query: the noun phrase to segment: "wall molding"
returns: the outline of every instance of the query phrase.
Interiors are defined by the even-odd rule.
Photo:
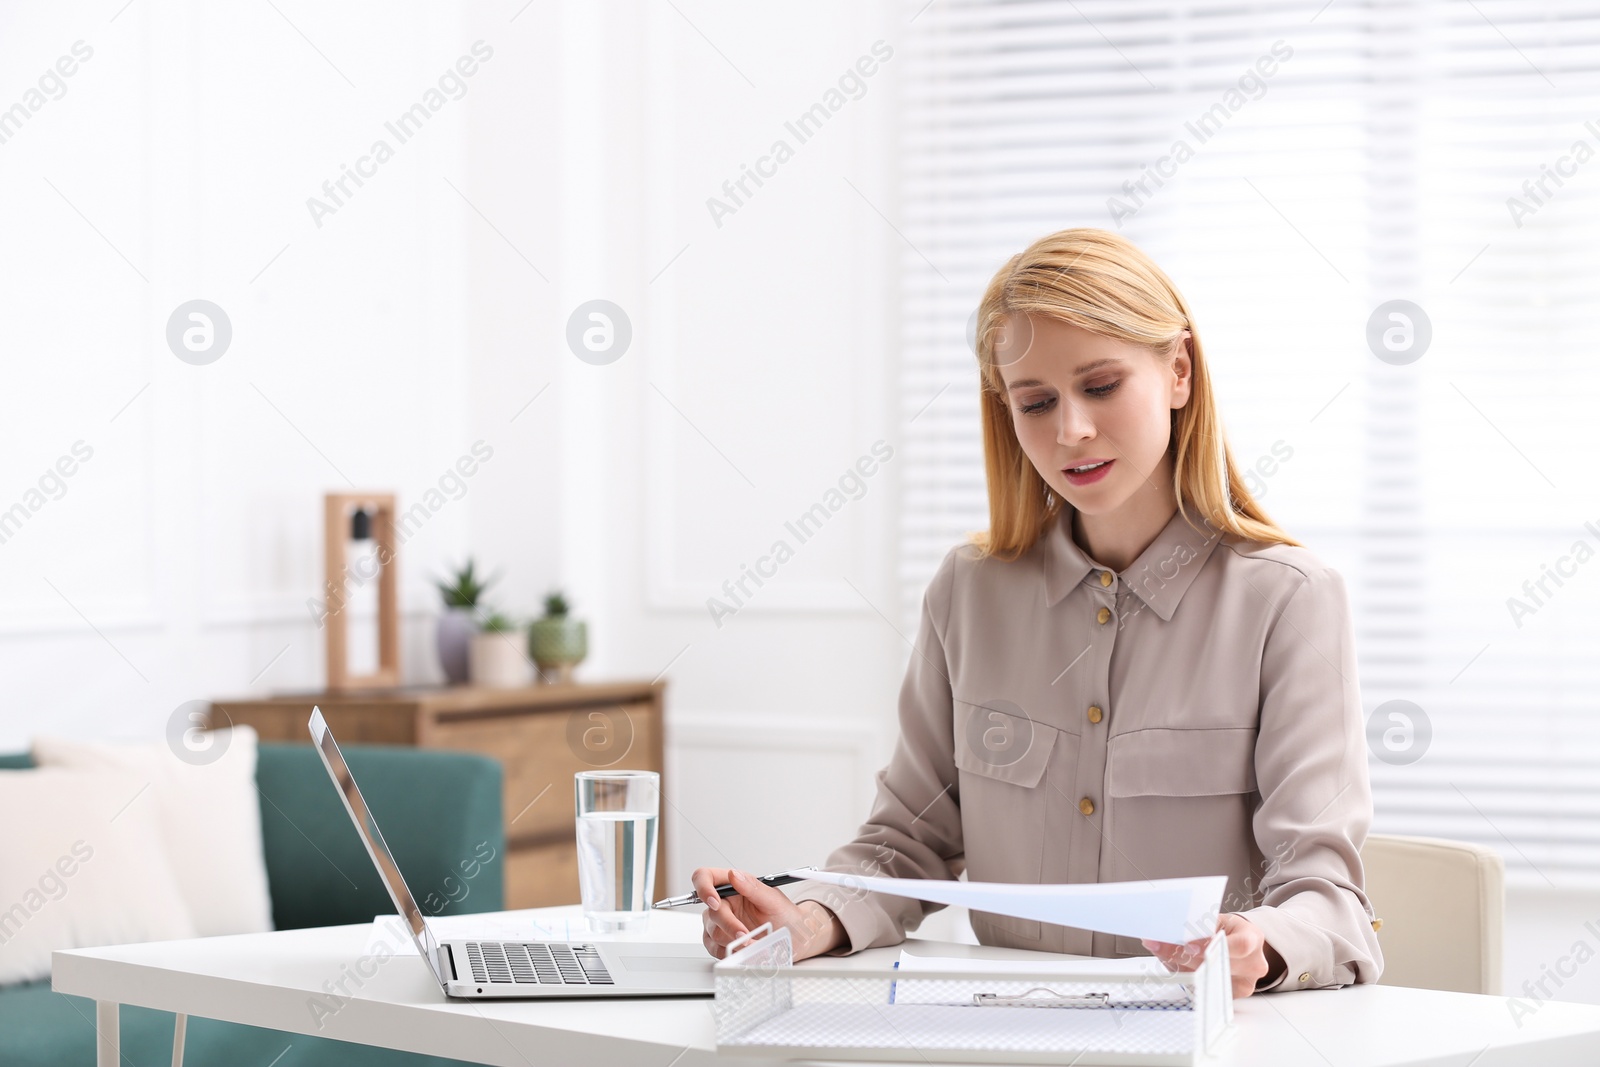
[[[65,607],[60,611],[17,612],[0,616],[0,635],[21,638],[54,638],[68,636],[95,640],[95,629],[105,633],[126,633],[159,631],[166,628],[167,622],[162,614],[141,603],[129,607],[101,608],[91,604],[85,613],[93,620],[93,629],[86,625],[82,617]]]
[[[206,604],[200,620],[205,629],[222,629],[257,626],[303,624],[314,627],[320,633],[320,627],[316,627],[306,603],[317,596],[283,592],[217,600]],[[414,603],[438,597],[438,592],[420,587],[410,590],[402,590],[399,598],[402,605],[399,614],[402,619],[415,620],[434,618],[439,614],[439,610],[404,606],[408,601]],[[376,609],[367,610],[351,609],[351,618],[363,621],[376,620]]]
[[[675,712],[667,717],[665,740],[669,747],[708,749],[780,749],[785,751],[842,752],[863,759],[870,759],[872,750],[879,742],[879,730],[871,725],[848,719],[819,720],[799,717],[709,712]]]
[[[739,570],[704,579],[680,573],[678,552],[679,506],[678,418],[654,393],[653,382],[674,398],[678,327],[677,308],[700,306],[698,294],[684,295],[677,282],[682,273],[670,270],[647,286],[644,327],[634,332],[649,336],[643,355],[647,486],[645,498],[646,527],[652,531],[645,548],[645,607],[661,611],[706,611],[709,596],[723,598],[722,581],[739,579]],[[644,46],[648,59],[646,115],[645,173],[649,174],[645,247],[647,263],[669,263],[687,248],[686,236],[677,230],[678,201],[677,186],[678,42],[683,39],[677,17],[652,4],[644,23]],[[842,576],[797,577],[781,575],[740,606],[738,611],[870,614],[871,610]],[[848,573],[863,573],[872,557],[871,522],[866,516],[851,514]],[[850,393],[850,429],[858,441],[870,441],[859,392]],[[745,562],[753,566],[778,536],[791,537],[777,521],[767,541],[750,545],[753,556]],[[862,147],[852,140],[849,152],[858,163]],[[853,313],[858,320],[865,311],[858,300]],[[815,501],[797,502],[796,513]]]
[[[701,820],[702,812],[714,820],[729,818],[745,827],[741,833],[770,835],[776,825],[788,839],[806,837],[819,856],[847,841],[868,816],[875,796],[874,773],[880,764],[879,730],[863,721],[707,711],[682,713],[670,708],[665,720],[666,794],[671,810],[666,817],[672,834],[664,860],[669,866],[669,877],[687,880],[685,842],[710,841],[702,828],[716,825]],[[771,766],[780,765],[786,760],[792,774],[800,767],[819,768],[812,786],[828,791],[831,831],[815,823],[803,787],[784,795],[766,788]],[[677,777],[690,759],[697,767],[726,755],[729,759],[728,785],[734,789],[760,789],[762,795],[750,797],[746,812],[719,815],[713,810],[722,804],[721,795],[703,775],[685,782]]]

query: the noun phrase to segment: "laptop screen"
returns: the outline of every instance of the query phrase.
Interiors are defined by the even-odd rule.
[[[399,914],[405,922],[420,953],[443,987],[444,983],[439,966],[436,942],[387,845],[319,709],[314,707],[309,726],[314,744]]]

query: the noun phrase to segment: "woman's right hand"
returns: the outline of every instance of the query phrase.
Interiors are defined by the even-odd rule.
[[[703,916],[703,944],[712,956],[719,959],[726,958],[728,943],[769,921],[774,930],[786,926],[790,931],[795,961],[828,952],[846,939],[843,926],[830,910],[816,901],[793,902],[778,889],[764,884],[741,869],[701,868],[693,871],[692,882],[695,893],[706,906]],[[738,892],[732,896],[719,898],[715,886],[730,883]]]

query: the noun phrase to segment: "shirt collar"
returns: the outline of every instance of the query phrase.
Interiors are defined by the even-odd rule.
[[[1219,530],[1190,509],[1192,523],[1176,510],[1166,526],[1129,567],[1120,574],[1113,573],[1165,622],[1170,620],[1185,591],[1190,586],[1221,537]],[[1073,507],[1063,504],[1054,523],[1041,535],[1040,544],[1044,560],[1047,604],[1053,606],[1080,584],[1088,583],[1095,589],[1103,588],[1099,574],[1110,569],[1095,562],[1076,544],[1071,535]]]

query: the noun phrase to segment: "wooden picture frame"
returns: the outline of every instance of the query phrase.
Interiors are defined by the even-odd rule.
[[[400,683],[400,659],[396,527],[396,499],[393,493],[328,493],[324,499],[325,541],[324,565],[327,602],[325,620],[327,689],[334,691],[397,687]],[[349,617],[345,611],[347,591],[346,559],[353,513],[358,509],[368,510],[379,564],[378,585],[378,667],[372,674],[352,675],[349,669]]]

